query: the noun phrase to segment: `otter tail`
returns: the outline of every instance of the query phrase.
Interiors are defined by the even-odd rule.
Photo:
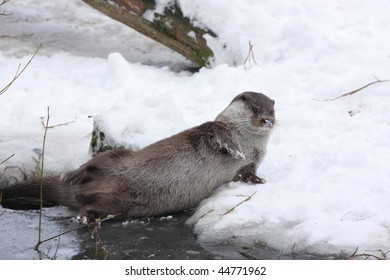
[[[40,209],[41,180],[32,180],[15,184],[4,188],[0,188],[0,201],[2,206],[6,208],[21,210],[32,209]],[[77,204],[72,193],[72,186],[61,181],[59,177],[50,177],[43,180],[42,189],[42,202],[45,207],[57,205],[64,205],[74,209],[77,208]]]

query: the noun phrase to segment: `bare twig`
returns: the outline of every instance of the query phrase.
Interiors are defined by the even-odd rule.
[[[40,159],[41,161],[40,163],[39,174],[38,174],[40,182],[40,205],[39,218],[38,235],[38,239],[37,243],[33,249],[38,250],[39,245],[42,244],[41,239],[41,232],[42,218],[43,198],[43,181],[44,173],[43,175],[44,169],[44,160],[45,152],[46,140],[48,124],[49,124],[50,114],[49,107],[47,107],[47,117],[44,134],[43,139],[42,147],[42,151]]]
[[[367,260],[370,258],[373,258],[379,260],[386,260],[386,258],[379,257],[375,255],[366,253],[361,253],[363,254],[357,254],[347,259],[349,260],[357,258],[364,257],[366,261]]]
[[[90,225],[91,233],[93,237],[95,240],[95,254],[94,259],[99,259],[99,253],[102,249],[104,256],[104,260],[108,259],[110,252],[105,248],[104,248],[102,239],[100,238],[99,231],[100,225],[102,220],[99,218],[100,219],[96,219],[95,222]]]
[[[8,158],[1,162],[0,161],[0,165],[4,164],[5,162],[12,158],[15,154],[12,154],[12,155],[8,157]]]
[[[89,227],[94,224],[99,225],[103,222],[113,219],[121,214],[116,214],[118,215],[110,215],[103,219],[97,219],[93,222],[89,224],[85,224],[79,225],[80,226],[68,230],[56,235],[43,240],[42,239],[39,245],[52,240],[63,235],[67,234],[71,232],[82,228]]]
[[[87,224],[83,225],[81,225],[77,227],[70,229],[61,233],[48,238],[40,241],[40,244],[38,246],[44,243],[52,240],[56,238],[69,233],[76,230],[87,227],[89,225]]]
[[[4,209],[0,214],[0,218],[6,211],[6,209]],[[2,201],[2,194],[0,191],[0,205]]]
[[[0,2],[0,6],[4,5],[5,4],[11,0],[3,0],[1,4]]]
[[[6,13],[5,9],[4,11],[0,13],[0,16],[8,16],[13,14],[11,13]],[[0,6],[4,5],[5,4],[11,0],[3,0],[1,4],[0,2]]]
[[[358,245],[355,250],[351,256],[349,257],[355,256],[359,248]]]
[[[369,83],[359,88],[346,93],[334,98],[327,99],[321,100],[319,101],[333,101],[339,99],[343,97],[350,96],[370,86],[374,84],[380,83],[389,82],[390,80],[380,80],[374,76],[376,79],[376,81]]]
[[[237,207],[244,203],[245,202],[249,201],[257,192],[257,191],[255,192],[251,195],[249,196],[245,199],[230,209],[223,214],[224,215],[226,215],[234,211],[236,207]]]
[[[53,256],[53,259],[57,259],[56,258],[58,251],[60,243],[61,237],[60,235],[58,238],[58,240],[55,252]],[[61,232],[61,227],[60,229],[60,234]]]
[[[4,11],[0,13],[0,16],[9,16],[13,14],[11,13],[6,13],[5,9]]]
[[[76,121],[70,121],[68,122],[59,124],[46,127],[48,128],[46,129],[50,129],[61,126],[65,126],[75,122]],[[45,125],[45,124],[43,121],[41,122],[43,127],[46,128]]]
[[[4,164],[6,162],[14,156],[16,154],[13,154],[6,159],[1,162],[0,161],[0,165]],[[7,167],[5,167],[3,171],[4,172],[0,172],[0,178],[4,175],[5,171],[9,168]],[[0,201],[1,203],[1,198]]]
[[[377,250],[382,254],[383,258],[387,259],[387,255],[390,251],[384,252],[381,250]]]
[[[42,42],[34,53],[33,55],[24,67],[20,70],[21,66],[22,65],[19,65],[17,70],[13,78],[9,84],[4,87],[4,88],[0,90],[0,95],[4,94],[26,69],[36,55],[41,47],[42,47]]]
[[[341,221],[345,221],[342,219],[352,212],[353,211],[350,211],[348,212],[341,217],[340,220]]]
[[[244,69],[248,69],[246,67],[246,63],[249,62],[250,67],[252,66],[251,61],[252,58],[256,66],[257,64],[257,63],[255,59],[253,49],[254,45],[253,45],[250,40],[249,43],[249,49],[248,54],[245,60],[244,61],[244,65],[243,63]]]
[[[294,256],[296,255],[295,250],[296,243],[294,242],[291,249],[291,255]]]
[[[236,250],[237,252],[248,259],[253,260],[260,260],[260,258],[259,258],[254,255],[250,253],[252,251],[253,247],[250,247],[248,251],[245,252],[240,250]]]
[[[359,258],[365,258],[365,260],[369,260],[367,259],[372,258],[378,260],[387,260],[387,255],[389,252],[390,251],[386,252],[386,253],[381,250],[376,250],[381,253],[381,256],[373,255],[375,254],[365,253],[357,254],[358,248],[358,246],[357,246],[353,254],[349,257],[346,259],[349,260]]]
[[[23,179],[26,180],[28,176],[26,170],[25,170],[18,166],[6,166],[3,171],[3,172],[0,173],[0,178],[2,178],[8,169],[18,169],[21,174],[23,175]]]
[[[283,254],[283,247],[282,247],[279,252],[279,254],[277,260],[280,260]]]

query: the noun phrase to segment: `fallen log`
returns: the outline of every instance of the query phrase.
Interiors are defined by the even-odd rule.
[[[193,24],[190,19],[184,16],[177,2],[173,1],[166,7],[162,13],[155,12],[156,4],[154,0],[81,0],[84,2],[108,16],[151,38],[177,52],[202,67],[208,66],[213,54],[212,50],[208,47],[205,35],[217,37],[212,31],[206,28],[201,28]],[[151,12],[152,16],[145,17],[147,11]]]

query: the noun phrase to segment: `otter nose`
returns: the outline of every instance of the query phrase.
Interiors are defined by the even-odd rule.
[[[271,119],[265,118],[264,117],[263,122],[266,127],[272,127],[273,123],[273,121]]]

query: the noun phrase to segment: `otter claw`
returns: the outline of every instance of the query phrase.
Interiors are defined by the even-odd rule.
[[[246,173],[248,174],[240,174],[238,175],[238,179],[235,179],[246,183],[250,182],[256,184],[262,184],[266,183],[266,180],[257,176],[256,175],[251,173]]]
[[[78,215],[76,218],[76,219],[80,224],[87,225],[88,223],[88,218],[86,216],[82,216]]]
[[[255,175],[251,175],[250,177],[250,181],[255,184],[262,184],[266,183],[266,180]]]

